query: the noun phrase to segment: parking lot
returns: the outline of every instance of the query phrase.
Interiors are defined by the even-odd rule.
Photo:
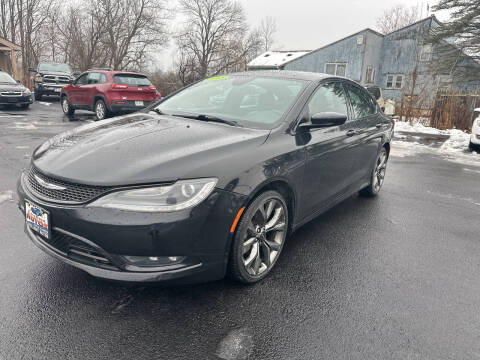
[[[30,109],[0,108],[0,310],[0,359],[232,359],[478,359],[480,355],[480,190],[480,162],[455,160],[434,153],[410,151],[409,147],[393,147],[385,183],[380,195],[372,200],[354,196],[303,227],[289,238],[276,267],[264,281],[254,286],[241,286],[227,279],[213,283],[180,287],[148,286],[130,286],[98,280],[81,271],[60,263],[37,249],[23,232],[24,219],[15,202],[15,184],[21,169],[28,164],[33,149],[49,137],[93,120],[93,113],[78,111],[72,119],[63,115],[58,100],[47,99],[33,104]]]

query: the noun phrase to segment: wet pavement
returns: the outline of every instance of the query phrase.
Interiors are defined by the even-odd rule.
[[[128,286],[97,280],[82,272],[56,261],[36,248],[23,233],[23,218],[16,206],[14,193],[17,176],[35,147],[48,137],[92,120],[92,114],[84,112],[71,119],[63,116],[58,102],[34,103],[30,110],[0,109],[0,312],[0,359],[350,359],[478,359],[480,355],[480,190],[480,167],[470,163],[448,161],[434,154],[405,153],[393,148],[385,183],[380,196],[374,199],[353,197],[303,227],[289,238],[275,269],[265,281],[254,286],[242,286],[228,280],[186,287]]]

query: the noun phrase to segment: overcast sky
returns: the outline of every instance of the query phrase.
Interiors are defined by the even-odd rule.
[[[375,29],[376,19],[382,14],[384,10],[400,3],[410,6],[418,6],[423,9],[423,18],[432,14],[427,12],[427,4],[433,5],[438,1],[421,2],[413,0],[289,0],[239,0],[245,9],[248,21],[251,27],[257,27],[263,18],[270,16],[277,20],[277,31],[275,35],[276,42],[273,48],[280,48],[284,50],[312,50],[369,27]],[[160,61],[162,68],[171,66],[171,60],[173,43],[170,48],[162,53]],[[440,21],[447,18],[446,14],[436,14]]]

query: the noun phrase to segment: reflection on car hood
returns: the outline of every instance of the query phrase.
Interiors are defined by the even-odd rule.
[[[57,71],[39,71],[39,74],[44,75],[67,76],[71,77],[71,74],[65,72]]]
[[[6,92],[13,91],[17,92],[20,91],[24,91],[27,89],[21,84],[4,84],[0,83],[0,92]]]
[[[153,115],[140,113],[92,123],[58,135],[43,144],[35,150],[32,161],[39,170],[48,175],[69,181],[97,185],[122,185],[173,181],[181,178],[230,176],[224,166],[228,160],[241,158],[243,149],[261,145],[265,140],[269,132],[167,116]]]

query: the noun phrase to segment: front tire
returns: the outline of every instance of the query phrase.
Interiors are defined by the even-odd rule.
[[[95,102],[95,108],[94,106],[96,120],[102,120],[107,118],[109,114],[108,115],[108,110],[106,106],[104,101],[100,99]]]
[[[30,105],[31,104],[24,104],[20,105],[21,109],[28,109]]]
[[[257,282],[265,278],[274,266],[283,248],[287,233],[289,222],[288,208],[282,195],[275,191],[267,191],[258,196],[247,208],[243,214],[234,236],[231,251],[229,265],[229,271],[233,278],[243,283],[249,284]]]
[[[380,152],[376,159],[375,165],[371,177],[371,181],[369,185],[360,191],[360,195],[368,197],[372,197],[376,196],[379,192],[383,184],[385,176],[388,157],[387,150],[383,146]]]
[[[69,116],[74,114],[75,110],[70,103],[67,97],[68,96],[63,96],[61,100],[61,104],[63,112],[65,115],[69,115]]]

